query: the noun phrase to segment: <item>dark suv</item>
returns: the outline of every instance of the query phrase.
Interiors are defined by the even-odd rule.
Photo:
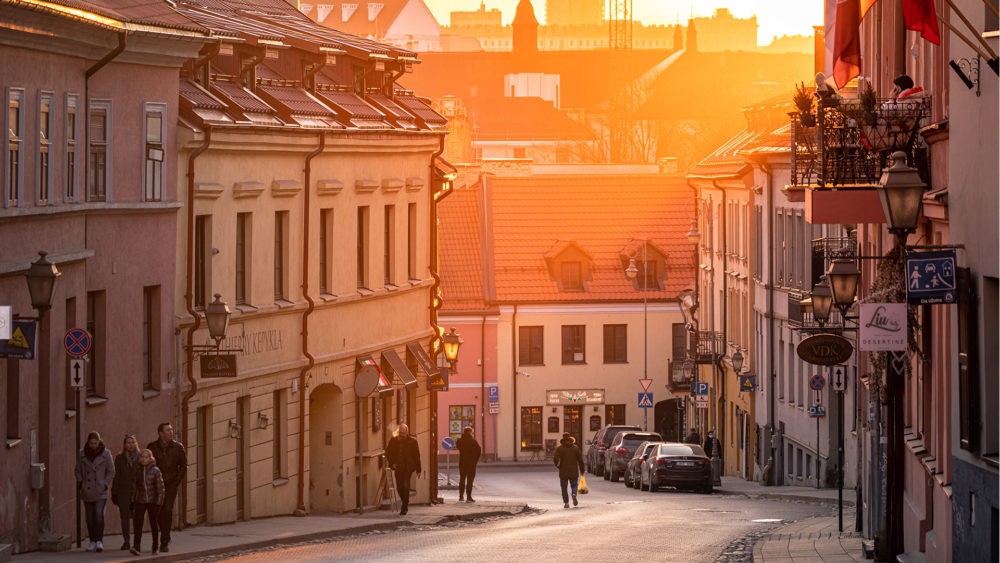
[[[658,442],[663,440],[659,433],[651,432],[641,432],[623,431],[618,434],[606,451],[606,461],[603,475],[605,480],[616,482],[623,476],[630,458],[634,455],[637,448],[644,442]]]
[[[623,431],[641,431],[640,427],[632,425],[609,425],[598,430],[593,439],[586,442],[590,447],[585,457],[586,470],[595,475],[599,476],[603,475],[605,462],[605,453],[607,449],[618,434]]]

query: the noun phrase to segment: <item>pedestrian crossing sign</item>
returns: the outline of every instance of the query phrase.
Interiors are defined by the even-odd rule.
[[[653,407],[653,394],[649,392],[638,393],[638,407],[647,409]]]

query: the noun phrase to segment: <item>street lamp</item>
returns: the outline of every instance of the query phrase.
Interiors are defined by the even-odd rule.
[[[648,380],[648,322],[647,292],[648,276],[647,241],[643,239],[642,250],[643,269],[642,274],[642,285],[641,290],[643,294],[644,332],[644,348],[643,379]],[[629,264],[625,271],[626,277],[630,280],[636,280],[638,273],[634,256],[630,256]],[[648,424],[648,408],[643,408],[644,417],[643,430],[647,430]]]
[[[225,339],[231,314],[230,310],[225,302],[221,300],[221,294],[215,293],[213,302],[206,307],[205,315],[210,336],[216,343],[216,348],[220,347],[221,341]]]
[[[827,272],[827,277],[832,294],[833,304],[840,309],[842,316],[846,318],[846,312],[854,303],[860,277],[860,272],[855,261],[847,258],[838,258],[831,261],[831,265]]]
[[[740,349],[737,349],[731,356],[731,363],[734,370],[737,375],[741,373],[744,363],[745,358]]]
[[[691,225],[690,229],[686,235],[690,243],[697,245],[700,242],[701,234],[698,229],[697,220],[696,218],[692,218]]]
[[[832,305],[833,297],[829,283],[825,275],[813,288],[811,295],[811,300],[813,315],[815,319],[822,327],[828,321]]]
[[[50,310],[56,280],[61,274],[55,264],[47,261],[47,251],[38,251],[39,258],[31,264],[26,274],[26,279],[32,307],[40,312]]]
[[[879,181],[877,190],[889,229],[899,240],[904,245],[906,236],[916,230],[921,210],[923,195],[927,187],[921,179],[917,170],[906,165],[906,153],[897,150],[891,156],[893,163],[890,167],[885,169]]]
[[[458,356],[459,350],[463,342],[460,336],[453,326],[448,333],[442,336],[442,345],[446,360],[448,361],[452,370],[456,370]]]

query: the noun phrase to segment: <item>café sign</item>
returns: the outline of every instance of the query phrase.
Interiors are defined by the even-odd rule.
[[[804,361],[811,364],[831,366],[846,363],[853,354],[853,346],[849,340],[839,335],[824,333],[819,333],[811,336],[801,341],[796,350],[799,357]]]
[[[905,351],[907,347],[907,305],[902,303],[861,303],[859,309],[859,349],[863,351]]]

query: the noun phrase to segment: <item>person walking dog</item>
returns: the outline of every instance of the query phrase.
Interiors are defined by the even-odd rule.
[[[128,551],[131,547],[130,536],[132,525],[132,500],[135,488],[135,475],[139,467],[139,452],[138,443],[134,434],[125,434],[122,451],[114,458],[115,473],[111,488],[111,502],[118,507],[121,523],[122,534],[124,541],[120,549]]]
[[[578,506],[578,491],[579,479],[585,468],[582,452],[575,442],[575,438],[568,432],[563,434],[560,444],[556,449],[553,456],[553,463],[559,469],[560,487],[565,508],[569,508],[570,497],[567,489],[567,485],[571,487],[573,505]]]
[[[463,429],[463,434],[456,443],[456,447],[459,451],[459,501],[463,501],[463,493],[465,501],[470,503],[475,502],[472,496],[473,484],[476,474],[477,465],[482,453],[481,447],[474,437],[474,430],[470,425]]]
[[[107,501],[109,488],[115,476],[115,467],[111,452],[106,448],[98,431],[91,431],[84,447],[80,450],[75,470],[75,477],[84,503],[88,535],[90,541],[86,550],[90,552],[103,552],[104,514]]]
[[[408,425],[402,423],[398,429],[397,435],[390,440],[386,450],[386,458],[390,468],[394,471],[397,490],[401,500],[401,508],[400,515],[407,515],[410,496],[410,475],[415,472],[419,476],[422,470],[418,443],[409,433]]]

